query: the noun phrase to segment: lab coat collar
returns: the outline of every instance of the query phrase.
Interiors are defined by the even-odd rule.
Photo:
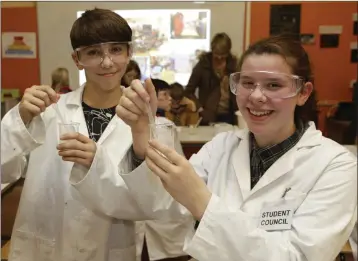
[[[68,96],[66,103],[66,106],[73,106],[77,107],[73,115],[72,121],[77,122],[83,123],[85,124],[80,124],[79,132],[84,135],[88,137],[89,137],[87,126],[85,122],[84,116],[82,108],[82,97],[85,86],[85,84],[84,84],[74,91],[67,94]],[[107,126],[97,143],[100,144],[104,142],[110,135],[115,129],[117,126],[122,127],[127,130],[126,134],[122,134],[127,137],[131,140],[131,136],[130,129],[123,125],[127,125],[116,115],[114,115],[114,116]]]
[[[319,130],[317,130],[314,122],[308,122],[309,126],[295,147],[298,149],[300,149],[304,147],[313,147],[321,144],[322,134]],[[245,129],[240,129],[236,131],[235,132],[236,136],[241,140],[249,140],[249,131],[246,127]]]
[[[73,91],[67,94],[70,96],[68,96],[67,105],[72,105],[81,106],[82,102],[82,97],[85,85],[86,84],[82,84],[81,86],[74,91]]]
[[[322,139],[322,133],[317,130],[314,123],[310,121],[309,126],[297,144],[290,150],[286,153],[271,166],[262,177],[251,191],[250,159],[249,146],[249,130],[247,129],[238,130],[235,134],[240,139],[238,148],[234,150],[234,157],[233,166],[241,189],[242,197],[244,201],[249,197],[276,180],[292,170],[294,168],[295,156],[296,152],[301,148],[319,146]]]
[[[67,94],[69,95],[67,101],[67,105],[74,105],[81,106],[82,102],[82,98],[84,89],[85,87],[85,83],[75,90]],[[126,88],[123,86],[121,86],[122,90]]]

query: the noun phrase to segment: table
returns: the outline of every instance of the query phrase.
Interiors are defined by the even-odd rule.
[[[199,143],[203,143],[203,144],[213,139],[215,135],[221,132],[229,131],[238,129],[238,127],[236,126],[231,125],[227,124],[228,125],[210,126],[198,126],[197,128],[191,127],[177,127],[178,134],[180,142],[185,144],[194,143],[194,144]]]
[[[178,136],[184,152],[185,156],[189,159],[191,155],[197,153],[201,148],[204,144],[213,139],[216,134],[227,131],[240,129],[238,127],[233,125],[225,124],[226,125],[204,126],[198,126],[197,128],[189,127],[177,127]]]
[[[1,216],[1,236],[2,240],[10,239],[18,207],[21,195],[22,188],[24,180],[25,179],[21,178],[13,182],[4,184],[1,184],[1,209],[2,207]]]
[[[1,184],[1,193],[2,195],[7,191],[13,186],[15,185],[17,181],[10,183]]]
[[[227,125],[211,126],[198,126],[197,128],[189,127],[177,127],[177,130],[180,142],[182,145],[184,153],[188,159],[194,153],[198,152],[203,145],[214,138],[217,133],[234,130],[239,130],[238,126],[226,124]],[[357,145],[342,145],[346,148],[353,153],[357,155]]]
[[[8,241],[1,249],[1,259],[3,260],[7,260],[9,255],[10,247],[10,241]]]

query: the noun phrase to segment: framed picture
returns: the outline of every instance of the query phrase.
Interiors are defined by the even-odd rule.
[[[3,32],[2,35],[2,57],[5,58],[30,59],[34,59],[37,57],[36,38],[36,33],[32,32]]]
[[[311,45],[315,43],[315,38],[314,34],[301,34],[300,36],[300,40],[302,44],[307,45]]]

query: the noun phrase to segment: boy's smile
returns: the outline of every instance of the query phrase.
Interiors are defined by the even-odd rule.
[[[111,77],[116,75],[119,71],[117,70],[118,71],[108,73],[98,74],[97,75],[105,77]]]

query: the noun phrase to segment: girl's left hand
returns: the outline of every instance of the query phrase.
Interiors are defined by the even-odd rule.
[[[149,145],[146,152],[146,162],[150,170],[161,179],[164,187],[173,198],[189,210],[197,220],[201,219],[211,198],[211,193],[202,179],[197,174],[194,169],[186,158],[180,155],[174,150],[156,141],[149,141]]]

